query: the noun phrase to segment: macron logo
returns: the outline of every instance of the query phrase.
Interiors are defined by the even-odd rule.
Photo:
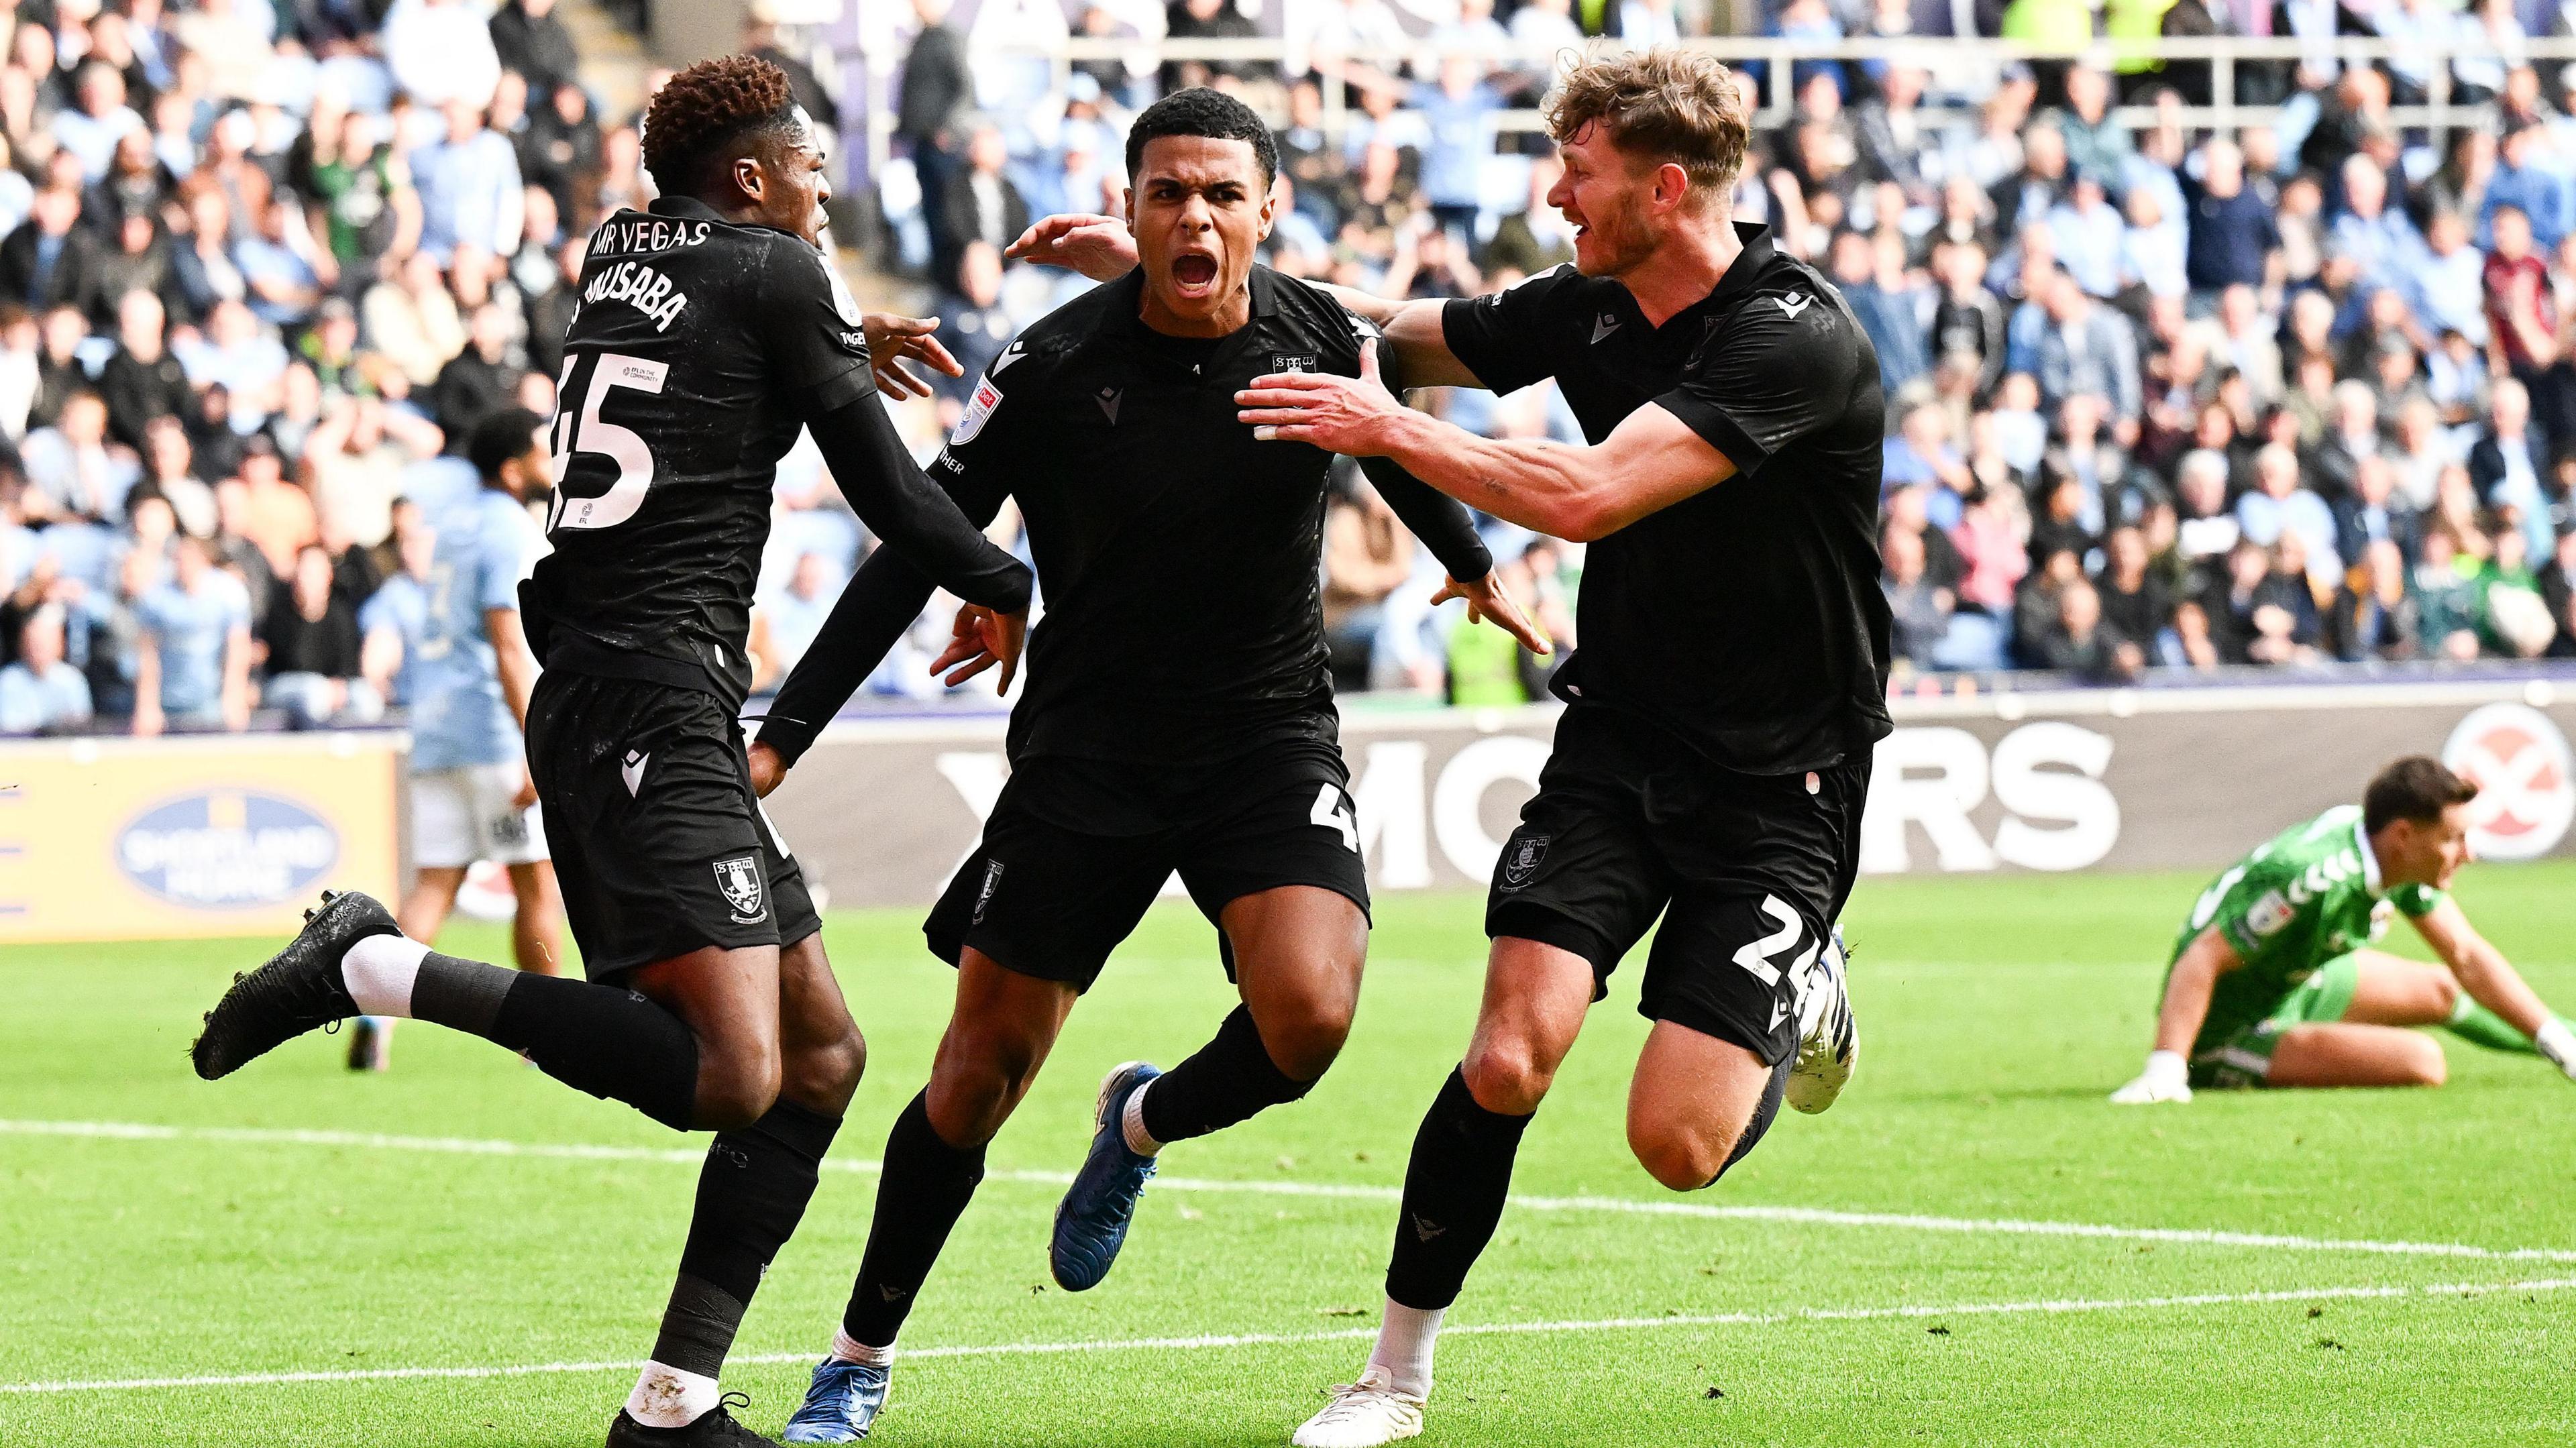
[[[1621,324],[1617,318],[1608,314],[1601,314],[1596,321],[1591,334],[1591,343],[1596,345],[1619,328]]]
[[[1794,320],[1814,301],[1811,295],[1801,294],[1793,297],[1777,297],[1773,299],[1790,319]]]
[[[992,364],[990,370],[990,375],[998,375],[1024,355],[1024,343],[1014,340]]]

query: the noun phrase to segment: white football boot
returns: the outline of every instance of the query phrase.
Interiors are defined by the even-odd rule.
[[[1817,1114],[1830,1108],[1855,1071],[1858,1036],[1847,993],[1846,952],[1841,930],[1836,925],[1826,945],[1797,984],[1801,1037],[1785,1089],[1786,1102],[1802,1113]]]
[[[1358,1382],[1334,1388],[1332,1401],[1302,1425],[1292,1437],[1293,1448],[1372,1448],[1417,1436],[1422,1432],[1424,1398],[1397,1392],[1381,1371],[1373,1366],[1365,1371]]]

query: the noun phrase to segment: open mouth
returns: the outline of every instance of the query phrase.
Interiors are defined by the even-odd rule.
[[[1173,265],[1173,277],[1180,291],[1186,295],[1204,295],[1215,286],[1219,268],[1214,257],[1203,254],[1186,254],[1177,258]]]

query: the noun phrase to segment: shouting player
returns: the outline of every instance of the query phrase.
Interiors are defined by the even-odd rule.
[[[2476,1044],[2506,1051],[2539,1052],[2576,1080],[2576,1033],[2547,1007],[2445,891],[2469,856],[2467,810],[2478,789],[2431,757],[2398,759],[2369,783],[2361,807],[2340,806],[2280,834],[2223,874],[2203,894],[2177,937],[2162,993],[2155,1044],[2143,1074],[2111,1097],[2122,1104],[2189,1101],[2195,1088],[2437,1086],[2447,1078],[2439,1044],[2409,1027],[2438,1026]],[[2431,967],[2370,948],[2401,913],[2444,963]]]
[[[422,500],[435,537],[434,560],[417,630],[401,645],[413,680],[409,780],[415,883],[399,906],[397,921],[406,938],[431,943],[450,914],[471,864],[488,859],[505,868],[515,899],[512,960],[520,970],[559,975],[562,908],[522,738],[538,666],[525,641],[517,589],[546,547],[527,506],[550,490],[544,420],[524,409],[510,407],[477,424],[467,448],[480,485],[471,496]],[[391,1021],[362,1016],[348,1047],[351,1068],[382,1071],[388,1066]]]
[[[863,1063],[864,1047],[828,966],[802,873],[758,809],[736,720],[748,683],[747,620],[779,459],[809,426],[836,481],[888,550],[982,608],[988,647],[1012,658],[1031,585],[1026,568],[990,545],[913,463],[874,392],[866,327],[818,249],[825,159],[777,67],[739,55],[689,66],[652,97],[645,159],[662,193],[647,212],[621,211],[600,226],[588,249],[551,438],[557,486],[544,558],[524,592],[529,639],[546,666],[529,706],[528,750],[588,982],[518,973],[430,952],[363,894],[329,896],[294,944],[227,994],[194,1050],[198,1073],[213,1080],[301,1032],[360,1013],[428,1019],[524,1052],[550,1075],[682,1130],[714,1130],[680,1269],[651,1359],[608,1433],[609,1446],[767,1444],[732,1418],[716,1378],[762,1272],[800,1219]],[[946,358],[917,339],[881,348],[876,363],[899,373],[895,350]]]
[[[1538,790],[1498,859],[1485,926],[1494,943],[1475,1037],[1422,1123],[1407,1173],[1381,1331],[1365,1372],[1296,1433],[1297,1444],[1358,1448],[1420,1433],[1438,1324],[1500,1220],[1518,1143],[1610,972],[1659,918],[1639,1008],[1655,1022],[1633,1076],[1626,1136],[1650,1174],[1675,1191],[1707,1187],[1763,1135],[1781,1102],[1822,1111],[1849,1077],[1856,1049],[1833,926],[1857,874],[1858,829],[1875,741],[1887,733],[1888,622],[1874,538],[1885,414],[1873,348],[1839,296],[1810,268],[1778,252],[1765,228],[1732,224],[1729,199],[1744,157],[1747,119],[1731,74],[1711,57],[1658,50],[1594,58],[1569,69],[1548,110],[1566,169],[1548,198],[1576,228],[1576,260],[1484,299],[1397,303],[1344,298],[1382,324],[1407,384],[1479,385],[1504,393],[1553,376],[1584,430],[1585,444],[1483,439],[1403,406],[1367,364],[1358,378],[1281,373],[1239,393],[1240,417],[1270,439],[1392,459],[1433,487],[1500,517],[1557,537],[1588,541],[1580,647],[1551,683],[1567,706]],[[1077,216],[1041,223],[1014,250],[1109,270],[1122,241],[1113,222]]]
[[[886,1398],[895,1337],[981,1174],[986,1145],[1026,1093],[1072,1008],[1175,871],[1210,920],[1242,1001],[1207,1045],[1166,1073],[1136,1062],[1113,1070],[1100,1090],[1089,1157],[1057,1210],[1050,1266],[1066,1290],[1090,1289],[1109,1271],[1162,1146],[1214,1132],[1307,1094],[1335,1058],[1351,1025],[1367,942],[1367,888],[1332,697],[1318,586],[1328,452],[1259,442],[1235,417],[1235,390],[1285,366],[1352,375],[1373,329],[1317,290],[1252,263],[1273,216],[1276,161],[1269,129],[1241,101],[1201,87],[1166,96],[1136,118],[1126,146],[1142,265],[1040,320],[994,361],[932,471],[974,519],[991,519],[1008,496],[1021,508],[1049,607],[1030,640],[1028,685],[1008,730],[1013,772],[981,836],[925,925],[932,950],[959,969],[956,1003],[927,1088],[906,1108],[888,1139],[871,1235],[843,1322],[786,1441],[835,1443],[865,1436]],[[927,601],[929,580],[882,553],[864,566],[764,724],[755,754],[789,765]],[[1451,574],[1443,593],[1544,647],[1498,582],[1464,508],[1375,461],[1371,480]],[[933,665],[967,677],[997,662],[962,625],[961,643]]]

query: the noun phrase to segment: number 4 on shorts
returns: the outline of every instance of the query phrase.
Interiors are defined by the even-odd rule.
[[[1328,782],[1322,785],[1309,816],[1309,822],[1337,831],[1345,847],[1356,853],[1359,849],[1359,840],[1355,820],[1355,807],[1347,814],[1341,806],[1346,797],[1336,785]]]

